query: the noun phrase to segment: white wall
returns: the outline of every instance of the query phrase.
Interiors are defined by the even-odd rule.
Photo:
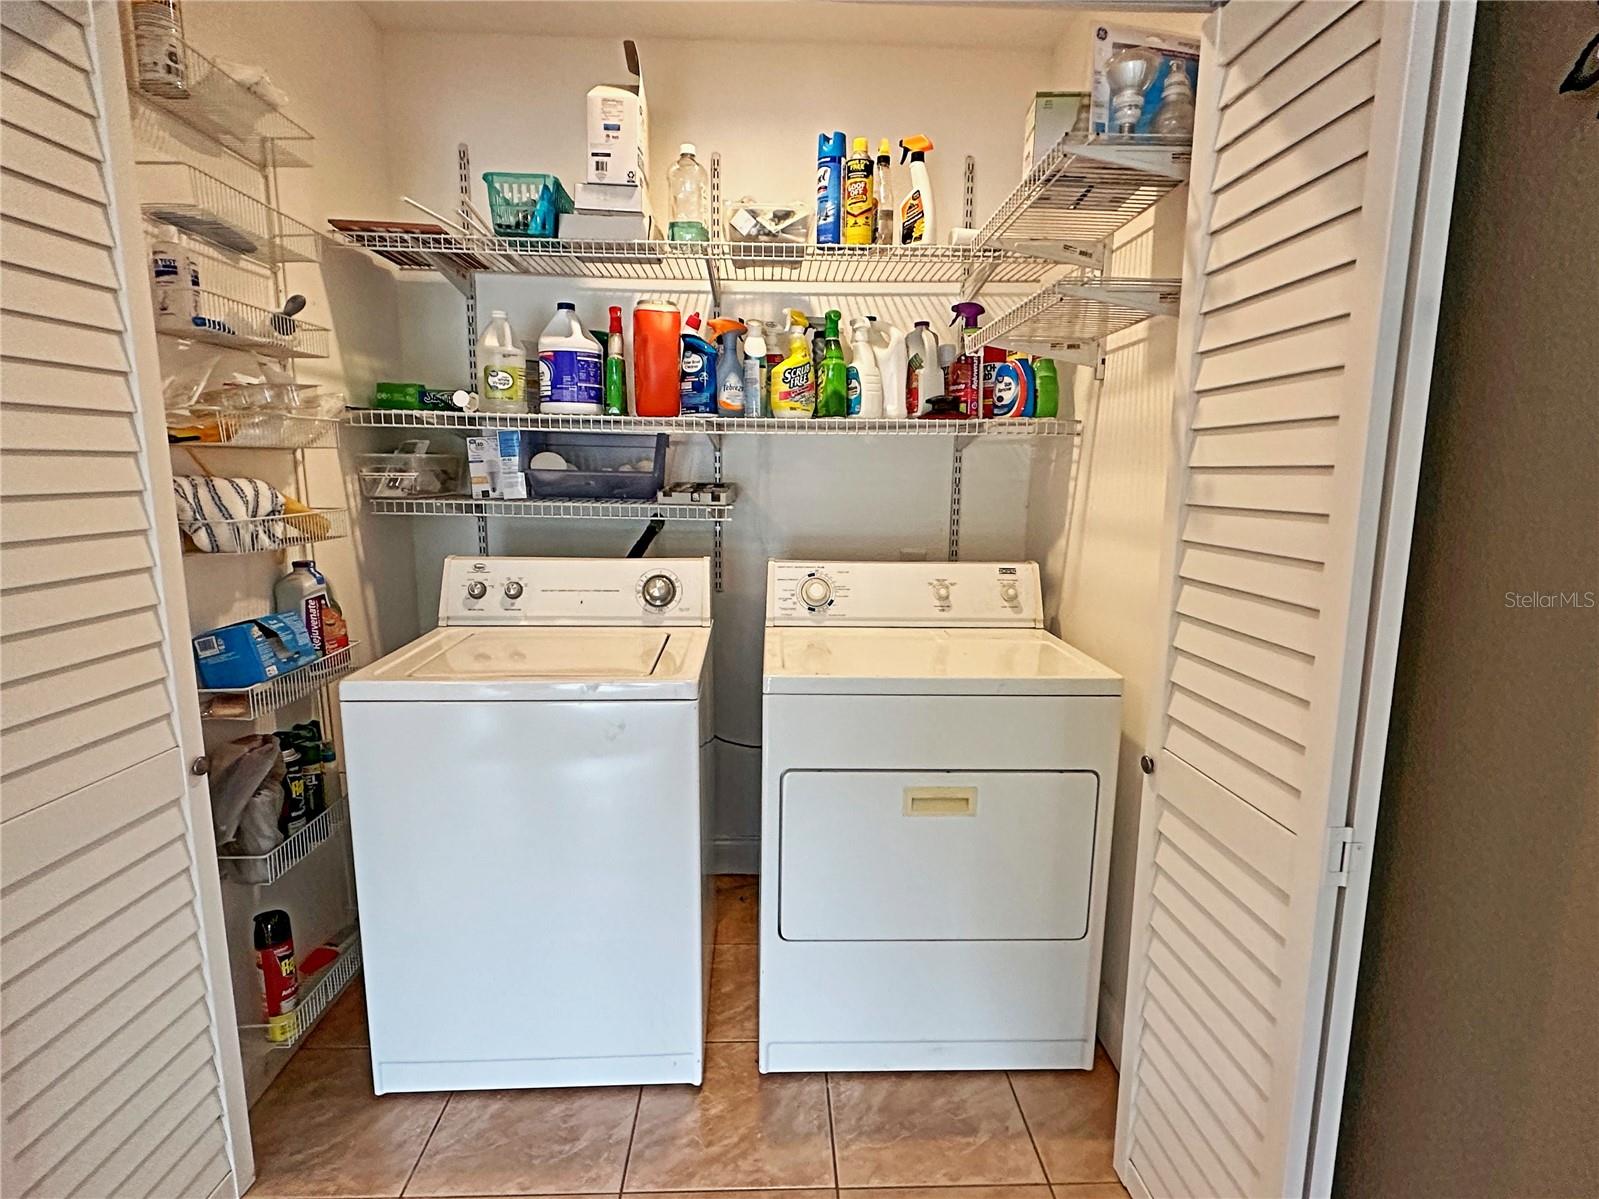
[[[978,219],[992,212],[1018,180],[1023,120],[1033,91],[1049,85],[1049,47],[988,50],[877,48],[867,59],[809,44],[748,44],[735,54],[726,42],[640,40],[652,125],[652,171],[660,184],[682,140],[722,153],[727,197],[812,198],[817,133],[836,128],[894,140],[921,131],[933,139],[933,184],[948,223],[957,223],[964,155],[976,155]],[[732,438],[726,441],[725,475],[744,488],[726,540],[726,590],[716,604],[719,759],[718,843],[723,866],[753,869],[758,828],[758,749],[760,730],[759,676],[766,559],[805,554],[871,558],[945,555],[951,446],[947,441]],[[618,39],[390,33],[382,39],[391,188],[447,214],[456,206],[456,143],[470,142],[475,195],[486,209],[481,173],[489,169],[547,169],[569,181],[582,177],[584,95],[590,86],[626,78]],[[1029,449],[985,443],[967,451],[962,526],[963,557],[1020,557],[1024,550]],[[420,276],[401,280],[402,374],[422,382],[455,383],[466,375],[463,302],[450,285]],[[706,306],[708,293],[680,285],[614,290],[515,276],[482,280],[478,312],[504,307],[518,330],[536,338],[559,299],[574,299],[589,327],[603,327],[604,307],[648,295],[672,298],[688,311]],[[835,305],[848,314],[870,310],[907,326],[917,317],[946,321],[954,289],[934,289],[887,298],[785,291],[774,285],[726,295],[724,307],[741,315],[769,318],[791,302],[812,312]],[[491,521],[491,550],[496,553],[610,554],[623,552],[640,530],[630,525]],[[476,551],[472,520],[414,521],[417,616],[432,623],[442,555]],[[711,456],[703,438],[681,438],[675,449],[675,477],[709,478]],[[669,526],[654,553],[708,554],[709,531]],[[532,65],[525,84],[512,88],[483,64],[507,59]],[[388,197],[368,196],[366,213],[402,215]]]

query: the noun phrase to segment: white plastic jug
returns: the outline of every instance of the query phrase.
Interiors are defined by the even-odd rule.
[[[539,360],[539,411],[544,413],[578,415],[600,415],[603,411],[603,349],[578,320],[573,302],[561,302],[538,342]]]
[[[489,323],[479,339],[478,356],[482,387],[479,411],[492,413],[525,413],[530,410],[525,383],[526,353],[516,338],[505,312],[494,309]]]

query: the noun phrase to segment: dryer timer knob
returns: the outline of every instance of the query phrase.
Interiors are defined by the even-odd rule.
[[[514,580],[506,582],[504,586],[504,594],[507,599],[513,601],[518,600],[524,593],[524,587],[522,583]]]
[[[1008,605],[1013,606],[1019,602],[1019,589],[1014,583],[1006,583],[1001,585],[1000,590],[1000,595],[1003,602]]]
[[[641,590],[642,598],[650,608],[661,609],[668,607],[677,597],[677,585],[669,576],[661,574],[648,576],[644,581]]]
[[[472,580],[467,585],[466,592],[468,597],[473,600],[479,600],[485,597],[487,593],[487,587],[485,583],[480,580]]]
[[[804,603],[813,608],[819,608],[827,604],[832,596],[832,587],[828,580],[819,576],[808,577],[801,586],[799,594]]]

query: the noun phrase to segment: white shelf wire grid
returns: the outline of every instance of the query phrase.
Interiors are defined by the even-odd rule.
[[[283,214],[257,198],[186,162],[139,162],[141,194],[153,198],[141,204],[142,212],[153,221],[173,225],[224,251],[244,256],[268,265],[296,262],[313,263],[320,260],[322,236],[310,227]]]
[[[1178,279],[1146,279],[1093,278],[1059,280],[965,336],[967,352],[993,343],[1037,343],[1060,346],[1096,342],[1157,315],[1176,315],[1181,284]]]
[[[313,980],[301,979],[302,987],[309,983],[309,988],[302,991],[293,1014],[292,1033],[283,1040],[270,1043],[269,1049],[280,1051],[294,1049],[314,1027],[323,1014],[340,996],[362,966],[360,939],[357,933],[340,943],[338,957]],[[240,1024],[241,1031],[252,1031],[264,1036],[267,1028],[265,1024]]]
[[[1102,242],[1187,179],[1192,146],[1188,138],[1068,134],[1033,168],[981,228],[977,242],[982,246],[1032,241],[1081,244]]]
[[[267,308],[202,288],[196,292],[198,311],[207,324],[197,325],[173,315],[157,316],[157,332],[164,336],[256,353],[273,358],[324,358],[328,356],[328,329],[297,318],[288,318]]]
[[[731,519],[733,505],[685,502],[664,502],[652,500],[482,500],[458,496],[402,499],[367,499],[367,509],[374,514],[392,516],[473,516],[523,518],[645,521],[656,518],[693,522],[725,521]]]
[[[227,409],[219,407],[197,406],[187,409],[181,418],[205,427],[208,435],[200,440],[175,443],[192,447],[220,446],[293,450],[334,447],[337,443],[337,433],[342,420],[337,416],[312,415],[261,408]],[[169,413],[169,424],[179,416]]]
[[[716,261],[724,283],[772,282],[790,284],[839,284],[950,285],[963,283],[974,270],[983,269],[988,283],[1037,283],[1055,266],[1043,259],[1010,253],[998,247],[934,245],[900,246],[715,242],[706,244],[707,253]]]
[[[346,409],[344,420],[351,425],[371,427],[429,427],[466,430],[501,428],[574,432],[663,432],[746,435],[809,435],[852,436],[885,435],[931,437],[964,436],[1047,437],[1076,435],[1079,422],[1054,418],[933,420],[876,418],[828,418],[814,419],[758,418],[595,416],[472,413],[387,409]]]
[[[222,877],[239,884],[264,886],[274,884],[334,836],[346,824],[346,815],[338,785],[334,784],[325,809],[268,853],[260,855],[218,855]],[[337,778],[338,774],[329,774],[328,781]]]
[[[348,536],[348,513],[346,509],[328,507],[268,516],[231,520],[208,520],[203,523],[213,534],[218,545],[226,547],[212,551],[193,550],[194,555],[211,557],[260,552],[271,552],[291,547],[341,539]]]
[[[202,718],[212,720],[253,721],[310,696],[352,669],[352,655],[359,642],[351,642],[348,646],[325,655],[315,661],[248,688],[230,689],[199,689]]]
[[[186,43],[182,48],[188,96],[179,98],[154,94],[140,88],[135,78],[130,80],[133,92],[145,102],[211,138],[259,168],[309,166],[312,134],[250,87],[230,76],[218,64]]]

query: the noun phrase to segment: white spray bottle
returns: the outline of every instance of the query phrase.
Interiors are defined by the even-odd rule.
[[[883,416],[889,419],[907,419],[906,397],[907,363],[905,333],[890,323],[867,317],[873,323],[869,343],[874,354],[882,384]]]
[[[851,340],[854,350],[854,356],[847,369],[849,416],[871,419],[881,418],[884,414],[883,381],[870,340],[872,324],[869,318],[858,317],[851,321]]]

